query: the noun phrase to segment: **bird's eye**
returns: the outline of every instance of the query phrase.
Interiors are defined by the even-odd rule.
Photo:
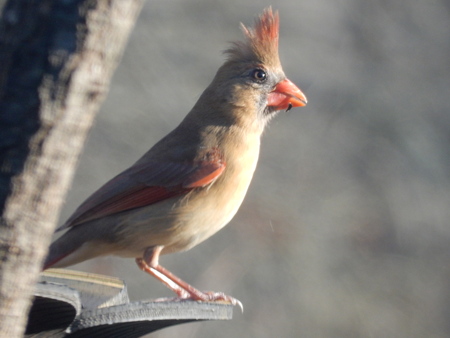
[[[265,71],[261,69],[258,68],[258,69],[253,70],[251,75],[254,80],[261,83],[262,82],[263,82],[267,79],[267,75]]]

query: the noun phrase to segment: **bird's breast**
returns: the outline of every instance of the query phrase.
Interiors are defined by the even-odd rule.
[[[259,135],[253,138],[248,137],[245,141],[235,143],[234,150],[232,145],[226,144],[222,147],[226,164],[226,168],[220,177],[208,186],[193,190],[183,199],[179,203],[180,211],[178,240],[173,246],[166,248],[168,252],[186,250],[198,244],[218,231],[224,226],[231,221],[241,205],[247,192],[256,167],[259,155]]]

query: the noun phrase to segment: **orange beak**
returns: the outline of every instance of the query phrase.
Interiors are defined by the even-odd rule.
[[[267,106],[273,107],[277,110],[281,110],[285,109],[289,110],[293,107],[298,107],[305,106],[307,102],[306,97],[296,85],[289,80],[285,79],[277,84],[272,92],[268,96],[268,102]]]

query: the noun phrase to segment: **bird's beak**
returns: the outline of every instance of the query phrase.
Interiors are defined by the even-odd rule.
[[[285,79],[277,84],[272,92],[269,93],[268,98],[268,102],[267,106],[273,107],[276,110],[281,110],[286,109],[288,110],[293,107],[298,107],[305,106],[307,102],[306,96],[302,92],[296,85],[289,80]]]

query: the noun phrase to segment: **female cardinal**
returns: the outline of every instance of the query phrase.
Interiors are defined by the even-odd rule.
[[[85,201],[57,231],[70,229],[52,244],[44,268],[69,266],[101,255],[118,255],[124,257],[134,257],[140,268],[160,280],[181,298],[203,301],[223,301],[240,304],[237,300],[222,293],[200,292],[159,265],[159,255],[188,250],[214,234],[230,221],[242,203],[257,164],[261,135],[266,124],[278,111],[306,105],[305,95],[284,75],[278,55],[279,16],[269,6],[257,20],[254,28],[241,27],[246,39],[242,42],[236,42],[226,51],[227,59],[191,111],[177,127],[155,145],[132,166],[109,181]]]

